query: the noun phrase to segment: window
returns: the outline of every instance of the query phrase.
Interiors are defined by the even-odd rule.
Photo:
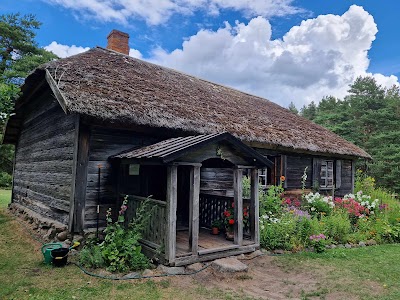
[[[259,169],[259,187],[264,188],[268,187],[267,186],[267,169]]]
[[[331,188],[333,187],[334,169],[334,163],[333,161],[325,160],[327,161],[322,161],[321,166],[321,187],[324,188]]]

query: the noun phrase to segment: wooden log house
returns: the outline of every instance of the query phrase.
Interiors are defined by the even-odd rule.
[[[280,176],[285,176],[284,187],[289,194],[295,194],[301,186],[301,176],[307,171],[306,188],[341,195],[351,192],[354,184],[354,163],[357,158],[371,158],[365,151],[325,129],[267,100],[128,56],[128,35],[114,30],[110,33],[108,49],[97,47],[83,53],[42,65],[27,77],[19,99],[5,129],[3,143],[15,144],[12,205],[21,207],[67,226],[71,233],[88,233],[105,226],[105,211],[110,207],[117,211],[124,195],[129,195],[131,215],[142,200],[150,196],[156,208],[154,218],[145,234],[143,245],[147,252],[161,252],[165,264],[178,265],[252,251],[258,247],[258,188],[280,183]],[[221,217],[222,213],[233,201],[235,205],[235,237],[233,242],[206,233],[212,221]],[[251,198],[242,198],[242,177],[244,173],[251,178]],[[250,228],[243,230],[241,209],[245,206],[250,208]]]

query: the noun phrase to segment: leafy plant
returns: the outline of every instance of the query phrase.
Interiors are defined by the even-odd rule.
[[[271,215],[280,215],[282,212],[282,197],[284,193],[284,189],[282,186],[282,180],[280,185],[274,186],[270,186],[267,191],[260,191],[259,196],[259,203],[260,215],[262,216],[266,214]]]
[[[219,219],[215,219],[217,220],[212,221],[211,226],[212,228],[216,228],[221,229],[223,224],[223,221]]]
[[[111,216],[111,208],[107,212],[107,226],[104,232],[106,235],[104,240],[100,245],[101,252],[108,270],[112,272],[124,272],[130,270],[140,270],[149,266],[149,259],[141,252],[141,248],[139,241],[142,237],[142,232],[150,219],[150,216],[152,212],[149,201],[147,200],[141,203],[138,208],[135,217],[130,223],[127,230],[124,226],[125,218],[125,213],[127,209],[128,197],[126,196],[122,204],[117,221],[113,222]]]
[[[326,248],[325,249],[326,241],[326,237],[323,233],[317,235],[313,235],[309,237],[311,244],[313,247],[315,252],[320,253],[324,252]]]
[[[101,249],[98,245],[91,243],[87,243],[83,249],[80,252],[79,260],[82,265],[86,267],[93,268],[100,268],[105,266],[105,264]]]

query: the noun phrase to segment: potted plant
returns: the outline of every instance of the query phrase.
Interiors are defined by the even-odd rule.
[[[219,233],[219,231],[222,225],[222,221],[219,219],[214,220],[211,224],[212,232],[213,235],[218,235]]]
[[[229,207],[224,211],[223,216],[224,217],[223,222],[225,227],[226,237],[227,240],[233,240],[234,238],[234,226],[235,222],[234,215],[234,202],[232,202],[231,207]],[[248,207],[244,207],[243,210],[243,225],[244,229],[248,228],[249,224],[249,216]]]

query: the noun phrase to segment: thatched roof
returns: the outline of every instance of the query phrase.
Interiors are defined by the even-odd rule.
[[[264,166],[272,167],[273,163],[265,157],[252,148],[243,143],[229,133],[222,133],[203,135],[190,136],[171,138],[151,145],[138,148],[136,147],[132,149],[124,151],[111,157],[115,159],[142,160],[149,160],[160,161],[163,163],[169,163],[193,151],[210,144],[224,141],[232,145],[243,153],[251,163],[251,165],[266,167]]]
[[[204,134],[228,132],[245,142],[256,143],[261,147],[274,148],[324,154],[365,157],[370,157],[365,151],[324,128],[311,122],[268,100],[213,83],[167,68],[156,65],[109,50],[98,47],[81,54],[58,60],[41,66],[39,70],[47,70],[57,85],[65,102],[65,108],[68,113],[76,113],[105,121],[181,130],[193,133]]]

